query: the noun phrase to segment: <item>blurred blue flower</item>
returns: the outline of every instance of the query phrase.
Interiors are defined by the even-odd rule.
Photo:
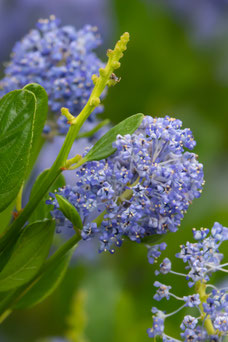
[[[38,83],[44,87],[48,94],[50,111],[59,114],[61,107],[67,107],[73,115],[77,116],[87,102],[94,85],[91,79],[93,74],[98,74],[98,69],[104,65],[93,51],[101,42],[100,37],[97,32],[97,28],[88,25],[77,31],[73,26],[60,26],[60,21],[53,16],[49,19],[39,20],[37,24],[37,28],[31,31],[19,42],[14,47],[10,62],[4,71],[6,75],[0,83],[1,92],[0,97],[12,90],[21,88],[29,83]],[[65,134],[68,130],[69,126],[65,117],[61,116],[57,122],[58,129],[60,133]],[[102,106],[99,106],[89,118],[89,122],[95,119],[95,114],[102,111]],[[44,129],[47,133],[48,126]]]
[[[54,0],[12,0],[0,0],[0,41],[1,45],[0,60],[4,60],[7,59],[14,43],[22,37],[29,29],[35,25],[36,21],[40,18],[45,18],[52,14],[53,14],[60,18],[64,24],[76,26],[78,28],[89,23],[90,25],[97,26],[102,34],[102,36],[106,41],[109,36],[112,29],[114,16],[111,13],[111,0]]]

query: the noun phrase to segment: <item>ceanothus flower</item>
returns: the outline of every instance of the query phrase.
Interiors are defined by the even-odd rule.
[[[155,281],[154,284],[155,287],[158,287],[157,291],[156,292],[156,293],[153,298],[158,301],[159,301],[163,298],[169,299],[170,298],[169,291],[171,288],[171,286],[168,286],[157,281]]]
[[[222,268],[220,264],[223,258],[223,254],[219,252],[219,248],[222,242],[228,240],[228,228],[224,227],[216,221],[211,231],[211,235],[208,237],[209,229],[201,229],[199,232],[193,229],[193,233],[194,237],[198,242],[194,243],[187,242],[186,245],[181,245],[181,250],[176,256],[181,259],[189,265],[185,268],[190,270],[186,276],[189,281],[189,287],[193,286],[197,281],[208,281],[212,273]]]
[[[185,306],[190,307],[194,307],[200,305],[201,301],[200,300],[199,294],[192,294],[194,295],[184,296],[183,299],[185,302]]]
[[[167,245],[164,241],[163,243],[155,245],[150,246],[150,245],[147,246],[148,250],[148,255],[147,253],[148,260],[150,264],[153,264],[156,259],[161,255],[161,251],[165,250],[167,246]]]
[[[221,314],[220,314],[216,317],[214,321],[214,325],[215,329],[217,329],[221,332],[227,332],[228,330],[228,313],[223,313]]]
[[[5,70],[5,76],[0,83],[0,96],[2,96],[10,91],[21,88],[29,83],[38,83],[45,88],[49,97],[49,105],[51,112],[60,114],[60,107],[67,107],[73,115],[77,116],[87,102],[93,88],[93,83],[91,79],[93,74],[98,74],[99,69],[103,64],[93,51],[100,45],[101,41],[96,28],[88,25],[77,31],[73,26],[61,26],[60,21],[53,16],[48,19],[42,19],[38,21],[36,29],[31,30],[23,39],[15,44],[11,57],[11,60]],[[60,116],[54,126],[50,121],[50,126],[46,126],[44,132],[49,133],[50,127],[54,129],[58,129],[60,133],[65,134],[69,127],[67,120],[64,116]],[[89,121],[94,121],[95,114],[102,111],[102,105],[96,108],[96,113],[90,116]]]
[[[163,265],[169,264],[169,272],[156,272],[157,276],[160,273],[169,273],[192,280],[187,284],[191,287],[195,285],[193,294],[181,297],[171,292],[171,286],[162,284],[158,280],[153,284],[157,288],[154,297],[158,301],[165,297],[168,301],[171,296],[182,303],[174,312],[168,313],[162,312],[154,306],[152,310],[155,314],[154,318],[156,327],[147,330],[149,337],[160,336],[163,341],[171,341],[180,342],[180,340],[169,336],[165,333],[165,322],[168,317],[172,316],[182,310],[187,308],[190,313],[195,312],[196,317],[189,314],[185,315],[180,325],[182,341],[189,342],[198,342],[202,341],[219,342],[225,342],[228,335],[228,288],[217,289],[214,285],[208,283],[212,272],[221,271],[228,273],[228,263],[220,264],[224,254],[219,253],[219,248],[223,242],[227,242],[228,238],[228,229],[217,222],[215,222],[211,230],[202,228],[198,231],[193,228],[193,233],[194,239],[198,242],[194,243],[189,242],[181,246],[181,252],[175,255],[189,265],[185,268],[190,270],[188,274],[184,274],[171,270],[171,263],[168,258],[161,263],[160,269],[167,268]],[[162,328],[161,330],[156,326],[159,318],[162,318]],[[195,311],[191,311],[193,307]]]
[[[193,149],[196,144],[189,129],[181,129],[181,121],[169,117],[157,118],[146,116],[141,125],[134,134],[128,134],[124,136],[118,135],[113,145],[116,149],[115,153],[104,160],[89,162],[85,164],[76,172],[78,179],[75,187],[60,190],[60,194],[68,199],[76,208],[80,214],[86,231],[88,225],[100,215],[103,215],[99,227],[99,236],[101,243],[100,251],[107,250],[114,252],[113,244],[120,245],[124,237],[128,237],[131,241],[141,242],[144,238],[155,235],[160,235],[177,230],[185,213],[193,199],[200,196],[203,183],[203,166],[198,162],[196,154],[184,150]],[[58,217],[58,203],[54,200],[55,209],[52,216]],[[151,252],[151,260],[155,257],[158,250]],[[165,245],[160,245],[159,249],[164,249]]]
[[[163,333],[164,329],[164,313],[162,311],[158,311],[154,317],[153,322],[153,327],[147,330],[148,336],[152,338],[152,337],[159,336]]]
[[[198,321],[199,320],[194,317],[190,315],[186,315],[184,318],[182,323],[181,324],[180,328],[183,330],[187,329],[185,328],[193,329],[197,326],[198,322]]]
[[[170,262],[169,258],[165,258],[160,265],[159,270],[160,271],[156,270],[155,273],[155,275],[157,275],[161,273],[162,274],[166,274],[170,272],[171,270],[171,260]]]

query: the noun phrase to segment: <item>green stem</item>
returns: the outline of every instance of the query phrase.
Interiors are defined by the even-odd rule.
[[[12,312],[12,310],[10,309],[6,310],[0,317],[0,324],[2,324],[5,320]]]
[[[20,212],[22,208],[22,197],[24,185],[23,183],[18,194],[16,198],[16,208],[17,212]]]
[[[206,319],[205,320],[206,314],[204,311],[203,304],[204,302],[205,304],[208,297],[208,296],[206,293],[206,284],[200,281],[198,281],[195,285],[196,292],[198,293],[200,298],[201,304],[199,305],[201,313],[201,320],[204,321],[204,325],[207,332],[209,336],[211,335],[215,335],[216,333],[209,315],[208,314]]]

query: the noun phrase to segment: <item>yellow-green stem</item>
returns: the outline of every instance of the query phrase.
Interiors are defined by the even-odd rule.
[[[2,324],[5,320],[12,312],[12,310],[10,309],[6,310],[0,317],[0,324]]]
[[[17,212],[20,212],[22,208],[22,197],[24,185],[23,183],[18,194],[16,198],[16,208]]]
[[[206,313],[204,312],[203,303],[206,303],[208,296],[206,293],[206,284],[200,281],[198,281],[195,285],[196,292],[198,293],[200,298],[201,304],[199,305],[201,313],[201,320],[204,321],[204,325],[208,335],[212,335],[216,334],[216,332],[213,326],[212,322],[209,315],[208,314],[206,318]]]

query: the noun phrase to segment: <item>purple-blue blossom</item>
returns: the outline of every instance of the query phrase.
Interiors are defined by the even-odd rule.
[[[155,287],[158,287],[157,291],[156,292],[156,293],[153,298],[158,301],[159,301],[163,298],[169,299],[170,297],[169,291],[171,288],[171,286],[168,286],[157,281],[155,281],[154,284]]]
[[[184,316],[180,325],[181,333],[180,331],[181,340],[186,342],[193,341],[197,342],[202,341],[211,341],[225,342],[228,332],[228,288],[217,289],[216,286],[209,283],[211,273],[217,271],[228,273],[228,262],[221,264],[224,255],[218,250],[222,243],[227,242],[227,238],[228,229],[217,222],[215,222],[211,230],[207,228],[202,228],[199,230],[193,229],[193,237],[198,242],[192,243],[188,242],[181,246],[181,252],[176,255],[176,257],[182,259],[184,263],[187,263],[186,269],[189,270],[187,274],[176,272],[172,269],[170,260],[167,257],[160,265],[160,270],[156,274],[162,273],[165,264],[169,264],[169,273],[178,276],[186,278],[190,287],[194,286],[194,293],[181,297],[171,292],[171,286],[163,284],[156,280],[154,285],[157,289],[153,299],[160,300],[163,298],[169,299],[171,297],[175,298],[179,303],[182,302],[176,310],[170,313],[162,312],[154,306],[152,311],[155,315],[153,317],[153,328],[147,331],[149,337],[160,336],[163,341],[181,341],[168,335],[165,333],[165,320],[174,315],[180,311],[187,308],[188,314]],[[162,316],[162,330],[154,326]]]
[[[38,21],[36,28],[32,30],[20,41],[15,44],[10,61],[5,70],[5,76],[0,82],[0,97],[12,90],[21,88],[29,83],[38,83],[45,88],[48,94],[50,111],[59,116],[61,107],[67,107],[74,116],[78,115],[87,102],[94,85],[91,79],[93,74],[98,74],[99,69],[103,64],[94,51],[102,42],[96,28],[88,25],[77,31],[73,26],[61,26],[60,20],[52,16],[48,19],[42,19]],[[49,131],[50,127],[54,130],[58,130],[61,134],[65,134],[69,127],[66,117],[61,116],[52,122],[50,115],[50,121],[45,128],[45,132]],[[94,113],[89,117],[88,122],[95,121],[96,113],[102,112],[102,106],[98,106]]]
[[[14,43],[28,31],[36,22],[38,18],[46,18],[53,14],[60,18],[63,24],[73,25],[79,28],[89,23],[93,26],[98,26],[99,30],[102,34],[102,37],[106,42],[109,37],[112,30],[114,19],[113,11],[111,11],[111,0],[38,0],[13,0],[13,3],[8,0],[0,0],[0,41],[1,45],[0,60],[2,61],[6,59]]]
[[[171,270],[171,260],[170,262],[169,258],[164,258],[164,259],[160,265],[159,270],[160,271],[156,270],[155,273],[155,275],[157,275],[161,273],[162,274],[166,274],[170,272]]]
[[[156,315],[153,320],[153,327],[147,330],[148,336],[152,338],[156,336],[158,336],[162,334],[164,330],[164,319],[163,317],[164,315],[162,311],[158,311]]]
[[[194,295],[184,296],[183,299],[185,302],[185,306],[190,307],[192,307],[199,306],[201,302],[200,299],[199,294],[192,294]]]
[[[96,221],[98,216],[103,214],[99,227],[99,238],[101,242],[100,251],[107,250],[114,252],[114,245],[121,245],[123,238],[128,237],[131,241],[141,242],[144,238],[156,235],[162,235],[168,232],[175,232],[178,228],[184,215],[193,199],[200,196],[204,182],[203,175],[203,166],[199,163],[195,154],[185,150],[192,150],[196,144],[190,130],[181,128],[182,124],[180,120],[173,119],[167,116],[163,118],[154,118],[146,116],[141,125],[134,134],[122,136],[118,135],[114,144],[116,152],[105,160],[89,162],[83,165],[76,173],[78,181],[74,187],[63,189],[58,192],[70,201],[80,213],[86,232],[90,231],[87,226]],[[52,195],[55,208],[52,215],[59,218],[58,204]],[[151,261],[161,252],[151,250]],[[58,222],[63,226],[63,218]],[[164,249],[165,245],[161,244],[159,248]],[[87,233],[82,236],[91,237]]]
[[[190,315],[188,315],[184,317],[183,321],[180,326],[181,329],[184,330],[187,328],[192,329],[194,329],[197,325],[199,320],[194,317]]]
[[[219,314],[215,319],[214,324],[215,329],[217,329],[221,332],[227,332],[228,330],[228,313],[221,313],[223,314]]]
[[[166,249],[167,245],[167,244],[163,242],[163,243],[155,245],[150,246],[150,245],[147,246],[148,250],[148,254],[147,255],[149,263],[153,264],[155,260],[159,257],[160,257],[162,251]]]
[[[220,264],[223,258],[223,254],[219,252],[219,248],[222,243],[223,242],[228,240],[228,228],[224,227],[216,221],[211,231],[211,235],[208,237],[209,231],[208,229],[198,231],[198,233],[194,228],[193,232],[194,238],[199,242],[193,243],[187,242],[186,245],[181,245],[181,251],[176,254],[177,258],[181,258],[187,264],[186,269],[190,271],[188,273],[186,276],[189,281],[189,286],[193,286],[197,281],[208,281],[212,273],[222,268]],[[200,234],[202,236],[203,231],[203,239],[199,238]]]

